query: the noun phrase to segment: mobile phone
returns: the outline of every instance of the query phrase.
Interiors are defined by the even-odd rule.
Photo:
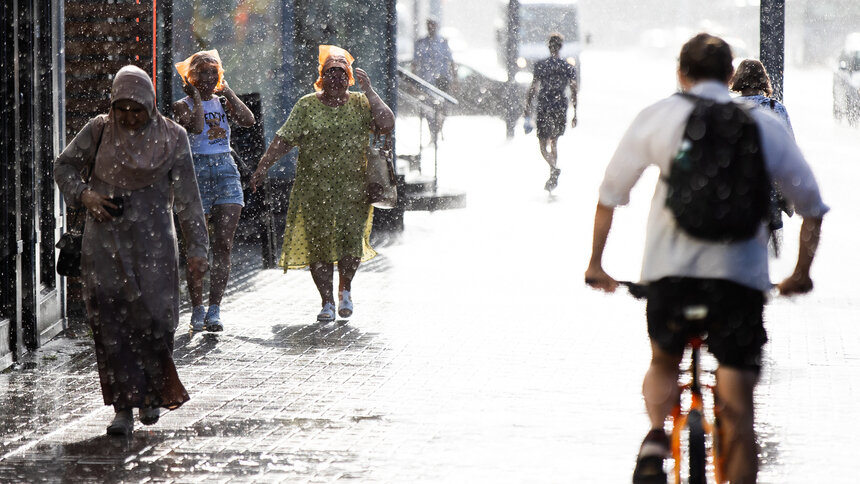
[[[116,197],[107,199],[107,201],[116,205],[116,209],[106,206],[104,207],[108,214],[109,214],[113,217],[119,217],[123,215],[124,208],[123,201],[122,197]]]

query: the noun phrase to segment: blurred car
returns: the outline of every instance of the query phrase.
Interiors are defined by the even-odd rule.
[[[460,103],[452,109],[452,114],[469,115],[485,115],[503,117],[508,106],[513,103],[516,107],[516,112],[521,113],[524,107],[528,88],[528,84],[521,82],[515,82],[512,97],[507,94],[505,77],[503,73],[486,70],[482,71],[465,64],[457,63],[457,80],[452,87],[452,94]]]
[[[845,46],[840,55],[836,69],[833,75],[833,114],[836,119],[846,118],[850,125],[855,126],[860,122],[860,32],[849,34],[846,39]]]
[[[459,62],[455,62],[457,70],[457,79],[452,85],[449,94],[457,100],[459,104],[451,106],[448,110],[448,115],[480,115],[500,117],[504,117],[505,111],[510,103],[515,103],[517,113],[521,113],[525,104],[525,99],[529,85],[525,79],[518,79],[512,96],[506,95],[506,88],[505,75],[502,69],[494,67],[485,67],[481,69]],[[401,62],[400,67],[409,70],[412,65],[408,62]],[[409,107],[398,103],[398,110],[402,110]]]

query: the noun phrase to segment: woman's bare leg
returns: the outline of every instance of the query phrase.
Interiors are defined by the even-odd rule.
[[[339,293],[345,290],[347,291],[351,291],[351,282],[355,275],[360,264],[360,258],[354,257],[344,257],[338,262],[339,282]]]
[[[231,270],[231,253],[233,245],[235,232],[239,222],[242,206],[237,204],[222,204],[213,207],[210,222],[213,232],[211,246],[213,263],[210,282],[209,305],[220,305],[224,294]]]
[[[203,285],[204,273],[197,273],[190,271],[186,263],[186,279],[188,287],[189,295],[193,307],[203,306]],[[184,243],[180,245],[184,254],[185,251],[185,245]],[[207,219],[207,226],[208,224],[208,217]]]
[[[316,262],[318,263],[311,263],[310,270],[313,280],[319,292],[322,299],[322,305],[329,303],[334,304],[335,302],[333,292],[333,263]]]

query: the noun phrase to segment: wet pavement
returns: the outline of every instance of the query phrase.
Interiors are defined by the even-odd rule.
[[[403,236],[377,244],[381,255],[361,268],[354,284],[355,316],[325,325],[317,324],[318,297],[307,271],[241,271],[223,305],[224,333],[178,334],[174,358],[192,400],[151,427],[137,426],[131,439],[109,438],[103,432],[113,412],[102,405],[91,347],[85,329],[53,341],[0,376],[0,482],[561,482],[628,483],[635,453],[648,426],[638,389],[649,359],[643,304],[621,294],[605,295],[586,289],[580,280],[588,257],[597,184],[621,133],[638,109],[674,89],[673,65],[634,54],[589,52],[582,58],[590,73],[583,81],[579,127],[560,140],[562,174],[557,192],[551,197],[541,190],[548,174],[533,136],[506,141],[502,122],[487,118],[450,118],[440,152],[439,185],[468,191],[468,207],[463,210],[407,214]],[[853,482],[860,469],[854,436],[860,433],[860,328],[856,323],[858,302],[852,269],[860,268],[858,218],[848,207],[858,207],[856,190],[847,185],[860,178],[860,131],[833,124],[824,98],[802,98],[800,92],[821,92],[829,101],[826,70],[787,72],[786,101],[801,146],[810,158],[834,212],[826,218],[820,254],[813,271],[817,291],[803,298],[774,300],[766,309],[770,340],[758,393],[758,427],[763,462],[760,483]],[[630,208],[618,211],[606,255],[608,269],[620,278],[636,279],[645,220],[655,176],[649,171],[634,191]],[[785,254],[773,264],[774,281],[791,270],[798,220],[788,221]],[[636,85],[624,84],[625,71],[664,73]],[[397,128],[404,139],[416,126],[405,119]]]

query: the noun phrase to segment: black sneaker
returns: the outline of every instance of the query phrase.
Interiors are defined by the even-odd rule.
[[[550,191],[554,190],[558,184],[558,178],[560,174],[561,170],[556,168],[557,169],[551,169],[551,173],[549,178],[545,185],[545,190]]]
[[[667,484],[667,475],[663,467],[664,459],[670,456],[670,442],[668,437],[662,429],[652,429],[646,436],[641,445],[637,461],[632,480],[633,484]]]

